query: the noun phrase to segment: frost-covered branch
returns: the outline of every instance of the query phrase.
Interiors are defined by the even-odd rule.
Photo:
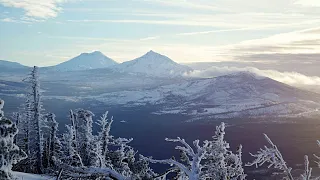
[[[269,147],[265,146],[263,150],[262,148],[256,153],[258,154],[251,154],[250,152],[250,155],[256,158],[252,163],[248,163],[247,166],[253,166],[255,165],[256,167],[261,166],[266,163],[268,164],[268,168],[274,167],[275,168],[284,171],[284,172],[290,180],[292,180],[294,179],[291,173],[292,168],[289,168],[284,160],[282,155],[280,151],[279,151],[277,147],[266,134],[264,134],[265,138],[271,146],[272,147]]]
[[[169,142],[179,142],[186,147],[176,146],[176,148],[175,149],[184,151],[185,152],[190,156],[195,156],[194,150],[191,147],[185,140],[180,138],[181,137],[177,137],[177,139],[172,139],[166,138],[165,140]]]
[[[69,165],[63,164],[60,166],[66,171],[75,172],[73,173],[78,173],[78,177],[79,177],[79,175],[83,177],[83,175],[86,177],[94,176],[92,177],[98,176],[109,177],[114,178],[118,180],[129,180],[133,179],[130,177],[126,177],[115,171],[109,168],[105,168],[89,167],[74,167]],[[70,175],[72,174],[68,174],[66,176]]]
[[[144,157],[144,159],[152,163],[169,164],[167,165],[175,166],[180,169],[180,171],[184,172],[187,176],[191,176],[192,175],[190,170],[183,164],[175,160],[174,158],[170,159],[160,160],[156,160],[151,157]]]
[[[319,160],[314,162],[317,163],[318,167],[320,168],[320,157],[314,154],[314,157],[317,159]],[[317,143],[320,148],[320,141],[318,140],[317,139]]]
[[[156,160],[152,158],[144,158],[148,161],[152,163],[155,163],[168,164],[172,166],[176,166],[182,172],[186,174],[190,180],[196,180],[200,179],[200,176],[202,168],[201,161],[206,158],[205,157],[206,150],[205,150],[209,143],[205,142],[203,146],[199,146],[199,140],[197,140],[193,141],[193,144],[196,150],[196,153],[195,150],[184,140],[179,137],[175,139],[171,139],[167,138],[164,140],[171,142],[177,142],[181,143],[184,147],[180,146],[176,146],[175,150],[176,149],[182,151],[183,155],[190,156],[184,160],[189,160],[186,165],[174,159],[174,158],[162,160]]]
[[[308,156],[305,156],[305,170],[304,174],[301,175],[302,179],[303,180],[311,180],[312,168],[309,167],[309,163]]]

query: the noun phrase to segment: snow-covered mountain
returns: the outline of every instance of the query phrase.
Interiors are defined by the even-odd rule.
[[[248,117],[280,116],[289,117],[319,115],[320,101],[320,95],[292,87],[265,77],[261,77],[247,72],[238,73],[214,78],[189,80],[184,82],[161,86],[156,88],[147,88],[143,90],[125,90],[106,93],[97,96],[75,97],[72,99],[94,99],[110,105],[120,105],[133,107],[136,106],[157,106],[156,114],[183,114],[190,115],[196,118],[206,117],[223,118]],[[66,98],[65,97],[49,97],[47,98]]]
[[[21,69],[28,68],[28,67],[16,62],[13,62],[4,60],[0,60],[0,69],[6,68],[15,69]]]
[[[8,61],[4,60],[0,60],[0,79],[3,80],[7,80],[12,81],[10,80],[17,81],[21,81],[25,75],[29,73],[31,69],[30,67],[22,65],[22,64],[15,62]]]
[[[165,56],[155,52],[151,50],[144,55],[140,57],[133,60],[122,63],[116,66],[112,67],[115,70],[122,72],[139,73],[145,74],[153,76],[180,76],[192,70],[192,69],[186,66],[178,64],[169,58]]]
[[[88,53],[83,53],[76,57],[71,59],[71,60],[64,62],[55,66],[52,66],[48,68],[45,69],[48,69],[62,71],[72,71],[85,70],[92,69],[105,68],[119,64],[106,56],[100,52],[98,51],[94,51],[96,52]]]

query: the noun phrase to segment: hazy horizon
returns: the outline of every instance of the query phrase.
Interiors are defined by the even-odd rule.
[[[150,0],[114,1],[44,0],[40,2],[31,0],[0,0],[0,8],[1,12],[0,19],[0,39],[0,59],[14,61],[27,65],[49,66],[61,63],[81,53],[98,50],[118,62],[126,61],[140,56],[151,49],[167,56],[180,63],[197,62],[209,62],[232,61],[237,63],[246,62],[257,62],[266,64],[293,63],[299,68],[302,60],[309,64],[316,63],[320,52],[319,44],[320,38],[320,2],[315,0],[279,0],[275,1],[251,0],[242,1],[228,0],[219,0],[214,2],[207,0],[196,1],[192,0],[186,1]]]

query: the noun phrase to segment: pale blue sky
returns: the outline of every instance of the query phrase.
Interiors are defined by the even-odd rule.
[[[40,0],[0,0],[0,59],[16,61],[26,65],[35,65],[42,66],[53,65],[69,59],[83,52],[88,52],[99,50],[109,57],[119,62],[130,60],[142,55],[151,49],[168,56],[178,62],[223,61],[261,61],[270,63],[274,59],[266,58],[253,58],[260,54],[320,54],[320,0],[314,0],[180,0]]]

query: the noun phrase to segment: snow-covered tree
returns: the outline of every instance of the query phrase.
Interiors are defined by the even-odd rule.
[[[113,122],[113,118],[112,116],[109,122],[108,117],[108,110],[107,112],[103,114],[103,115],[97,123],[99,125],[101,130],[100,131],[98,135],[98,142],[96,147],[96,151],[98,154],[100,161],[101,161],[100,166],[101,167],[106,167],[106,165],[110,162],[106,162],[107,153],[109,152],[108,146],[110,145],[112,140],[113,142],[113,136],[110,135],[111,126]]]
[[[260,149],[256,154],[252,154],[250,153],[255,159],[252,163],[248,163],[245,165],[250,166],[254,166],[259,167],[265,165],[269,168],[271,168],[272,167],[281,171],[284,173],[285,177],[284,179],[292,180],[296,179],[309,180],[313,179],[316,180],[320,179],[320,177],[312,177],[312,169],[309,164],[309,160],[308,156],[305,155],[304,160],[305,170],[304,168],[304,173],[299,176],[301,177],[294,177],[292,174],[292,168],[288,167],[288,166],[277,146],[276,146],[266,134],[264,134],[265,139],[266,139],[270,146],[264,146],[266,147]],[[320,142],[318,141],[319,146],[320,146]],[[314,157],[318,158],[316,155]]]
[[[14,138],[18,132],[18,130],[15,124],[10,120],[2,116],[4,115],[4,114],[2,110],[4,103],[4,101],[0,100],[0,179],[3,180],[9,180],[14,179],[14,178],[11,172],[12,166],[23,159],[25,159],[27,156],[23,150],[19,149],[19,147],[13,143],[14,139]]]
[[[254,166],[258,167],[263,165],[265,164],[269,165],[266,167],[270,168],[273,167],[276,169],[283,171],[286,176],[287,179],[294,180],[294,179],[291,172],[292,170],[292,168],[288,167],[281,153],[278,149],[278,148],[265,133],[264,135],[265,139],[266,139],[270,146],[271,147],[266,146],[263,148],[262,148],[255,154],[250,153],[250,155],[256,158],[252,163],[248,163],[247,166]]]
[[[80,109],[77,111],[76,118],[76,123],[78,127],[76,134],[77,142],[78,146],[78,150],[83,162],[84,167],[85,166],[96,166],[98,161],[97,159],[97,155],[95,151],[95,139],[92,133],[92,126],[93,122],[92,118],[94,115],[91,111]]]
[[[241,145],[236,155],[231,151],[228,143],[224,139],[225,131],[225,125],[223,122],[221,125],[216,127],[215,135],[211,141],[205,140],[200,146],[200,141],[198,140],[193,141],[193,147],[188,144],[185,140],[179,137],[176,139],[170,139],[166,138],[166,141],[173,142],[178,142],[184,146],[176,146],[175,150],[176,149],[180,151],[180,162],[174,158],[163,160],[156,160],[152,158],[144,158],[153,163],[157,163],[168,164],[175,167],[169,172],[176,172],[178,169],[177,179],[186,180],[212,179],[215,180],[217,179],[222,180],[243,180],[246,176],[243,169],[242,164],[242,154]]]
[[[21,113],[19,112],[14,112],[12,118],[13,118],[13,122],[15,123],[18,128],[21,121]],[[19,132],[15,137],[14,139],[14,143],[17,144],[18,142],[19,137],[18,134],[19,136]],[[21,139],[23,138],[21,137],[20,137]]]
[[[312,170],[312,169],[309,165],[309,161],[308,156],[305,155],[305,170],[303,174],[301,174],[301,176],[302,180],[311,180]],[[319,179],[318,177],[317,179]]]
[[[114,118],[108,119],[107,117],[108,111],[103,115],[97,123],[100,127],[100,131],[97,136],[92,134],[92,119],[93,113],[89,111],[80,109],[74,113],[70,110],[70,115],[71,125],[67,125],[67,131],[64,135],[63,141],[65,154],[65,158],[60,163],[60,167],[64,167],[66,172],[62,176],[77,178],[92,179],[107,178],[113,178],[138,180],[143,179],[147,180],[152,179],[156,175],[149,166],[149,162],[142,158],[136,159],[137,153],[132,147],[128,145],[133,139],[119,138],[115,138],[110,133],[111,126]]]
[[[245,176],[243,167],[242,158],[242,145],[238,149],[237,154],[234,154],[230,149],[229,151],[230,145],[225,140],[225,124],[221,122],[221,125],[216,127],[215,135],[213,136],[213,140],[209,141],[208,140],[209,144],[206,150],[206,160],[204,163],[204,168],[203,172],[202,179],[218,179],[225,180],[229,179],[236,180],[241,180],[245,179],[246,175]]]
[[[83,163],[81,158],[77,151],[76,146],[77,143],[75,137],[75,130],[73,126],[66,125],[67,131],[64,135],[63,133],[63,141],[64,149],[63,147],[64,152],[64,156],[62,162],[65,164],[75,167],[83,167]],[[58,163],[59,163],[59,161],[55,162]]]
[[[45,163],[45,167],[48,168],[53,169],[51,168],[56,168],[56,161],[61,161],[63,154],[62,149],[62,145],[60,140],[57,136],[58,127],[58,123],[55,119],[55,114],[51,113],[50,113],[45,116],[45,117],[47,121],[49,129],[49,135],[46,141],[45,146],[44,154],[45,158],[43,158]]]
[[[17,123],[18,121],[17,127],[19,130],[17,135],[16,136],[16,143],[19,147],[21,149],[29,156],[30,155],[29,142],[29,128],[31,117],[31,112],[29,111],[30,107],[30,103],[28,103],[28,99],[26,102],[19,111],[14,113],[14,118]],[[31,161],[29,161],[29,157],[25,159],[16,164],[13,169],[16,171],[27,172],[31,172]]]
[[[42,158],[43,144],[44,144],[42,131],[45,124],[45,122],[42,116],[42,111],[43,111],[42,107],[40,87],[40,83],[38,73],[38,67],[35,66],[30,74],[24,81],[29,84],[29,91],[26,96],[27,97],[26,108],[26,117],[28,121],[28,132],[27,136],[28,139],[26,143],[28,143],[27,147],[28,149],[28,161],[32,167],[36,167],[31,171],[40,175],[43,171],[43,156]]]
[[[152,158],[145,158],[152,163],[157,163],[168,164],[174,166],[179,169],[181,173],[180,177],[180,179],[183,175],[184,179],[195,180],[199,180],[202,174],[202,169],[204,168],[201,161],[205,160],[206,156],[206,152],[209,145],[209,141],[205,141],[201,147],[200,142],[201,141],[197,140],[193,141],[193,144],[194,148],[189,145],[185,140],[179,137],[175,139],[172,139],[166,138],[166,141],[171,142],[177,142],[182,144],[184,146],[176,146],[175,149],[180,150],[182,154],[183,160],[182,158],[182,162],[180,162],[173,157],[174,158],[163,160],[156,160]]]

